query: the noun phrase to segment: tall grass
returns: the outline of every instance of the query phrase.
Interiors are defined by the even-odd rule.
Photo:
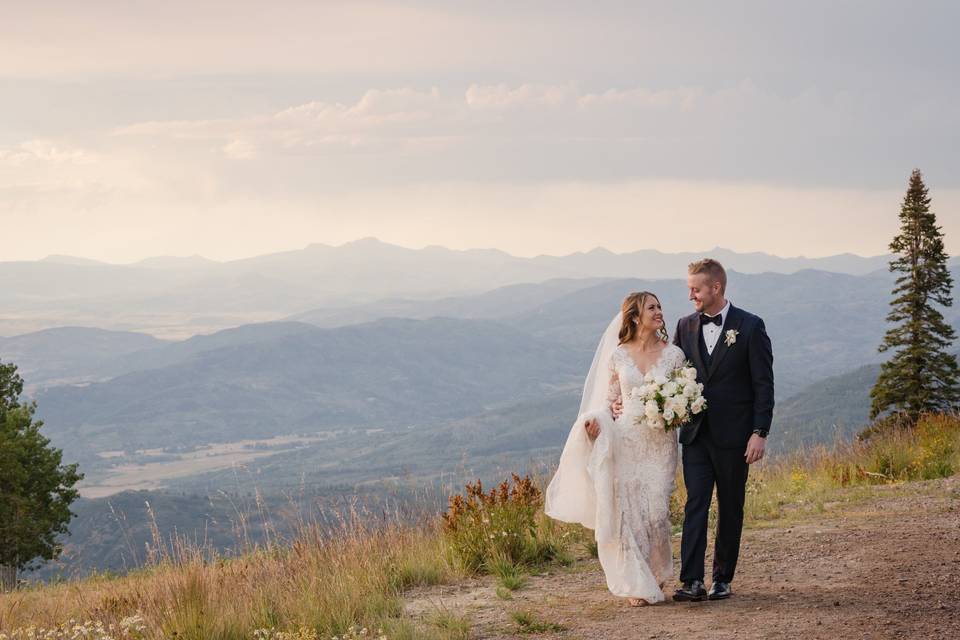
[[[789,513],[820,510],[835,498],[839,489],[948,477],[960,471],[960,414],[924,414],[915,424],[893,423],[887,430],[871,433],[869,439],[837,442],[832,445],[811,447],[750,468],[744,517],[748,523],[777,519]],[[678,488],[671,501],[671,517],[675,525],[682,523],[685,494],[682,478],[678,478]]]
[[[310,640],[386,636],[391,640],[421,638],[448,640],[467,636],[470,622],[455,611],[432,622],[412,620],[403,615],[403,594],[413,587],[457,581],[474,572],[494,573],[506,598],[524,583],[523,571],[547,562],[567,562],[572,541],[589,543],[593,533],[557,523],[543,515],[540,488],[528,478],[516,477],[486,493],[478,483],[469,487],[466,496],[454,496],[445,518],[425,517],[418,525],[398,516],[384,521],[381,514],[355,513],[334,526],[302,523],[292,541],[272,540],[270,544],[229,560],[177,537],[169,547],[155,538],[150,566],[122,577],[102,577],[29,588],[0,596],[0,637],[67,639],[74,624],[92,631],[79,637],[99,640],[179,638],[187,640]],[[751,468],[745,514],[748,522],[771,520],[799,510],[823,508],[843,488],[943,477],[960,471],[960,416],[925,415],[913,429],[893,429],[862,441],[813,448]],[[684,496],[682,481],[672,503],[672,517],[681,519]],[[528,632],[536,625],[516,621]]]
[[[318,525],[305,526],[288,545],[276,544],[230,559],[212,557],[207,551],[180,542],[158,557],[154,565],[123,577],[108,579],[99,578],[28,589],[0,597],[0,629],[35,626],[50,629],[69,619],[98,621],[108,626],[135,614],[143,618],[145,638],[222,639],[252,639],[255,629],[303,630],[321,637],[348,634],[351,627],[376,629],[401,617],[403,592],[411,587],[455,580],[461,575],[448,561],[449,556],[437,522],[412,525],[396,522],[374,528],[366,525],[359,517],[333,531]]]

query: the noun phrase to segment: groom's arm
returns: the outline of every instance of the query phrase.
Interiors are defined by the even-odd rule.
[[[774,387],[773,356],[771,342],[766,332],[764,322],[758,318],[757,325],[751,333],[749,344],[748,354],[751,378],[754,394],[754,405],[753,428],[767,431],[771,428],[774,405]]]
[[[762,320],[757,317],[757,324],[751,332],[748,344],[748,360],[754,395],[753,428],[762,430],[765,435],[769,431],[772,421],[774,402],[773,357],[771,344]],[[744,456],[747,464],[752,464],[763,458],[766,444],[766,437],[754,433],[750,436]]]
[[[680,335],[681,337],[681,330],[682,318],[677,320],[677,324],[673,338],[672,343],[676,346],[682,349],[681,340]]]

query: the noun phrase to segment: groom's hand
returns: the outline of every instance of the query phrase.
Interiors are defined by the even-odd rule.
[[[756,434],[752,434],[748,442],[745,454],[746,464],[752,464],[763,457],[765,449],[766,439]]]
[[[600,432],[600,427],[598,421],[594,418],[593,418],[585,422],[585,428],[586,432],[590,438],[592,440],[596,439]]]
[[[616,399],[610,406],[611,413],[614,419],[618,419],[622,413],[623,407],[622,399]]]

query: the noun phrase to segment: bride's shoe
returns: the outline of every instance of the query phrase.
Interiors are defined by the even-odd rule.
[[[628,598],[628,602],[631,607],[636,607],[649,606],[649,602],[643,599],[637,598]]]

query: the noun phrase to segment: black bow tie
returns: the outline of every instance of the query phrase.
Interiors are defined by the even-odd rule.
[[[700,320],[702,325],[707,324],[714,324],[718,326],[722,326],[722,315],[720,314],[713,316],[709,316],[701,312],[700,316]]]

